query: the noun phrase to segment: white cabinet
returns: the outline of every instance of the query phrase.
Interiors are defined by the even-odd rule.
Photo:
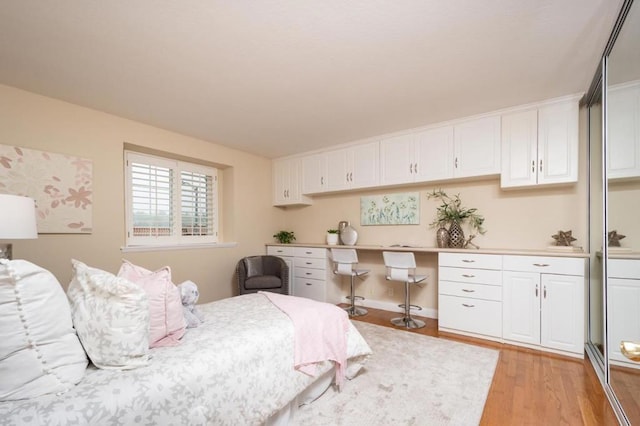
[[[640,342],[640,259],[608,259],[608,278],[607,282],[608,290],[607,296],[608,304],[608,338],[609,358],[614,364],[626,366],[632,368],[638,368],[638,364],[626,358],[620,351],[621,341]]]
[[[381,161],[381,183],[386,185],[440,180],[444,179],[483,176],[500,173],[500,116],[491,116],[459,123],[454,125],[433,128],[415,133],[385,139],[380,143]]]
[[[306,156],[302,158],[302,193],[306,195],[325,192],[327,184],[327,153],[319,153]]]
[[[379,141],[352,146],[347,148],[330,151],[326,153],[327,168],[326,191],[333,191],[371,187],[379,185],[379,172],[380,168],[379,159]]]
[[[612,179],[640,177],[640,82],[637,81],[607,88],[607,115],[609,120],[607,142],[608,177]]]
[[[503,256],[503,326],[502,335],[505,341],[546,349],[576,356],[583,357],[584,347],[584,315],[585,259],[571,258],[524,256]]]
[[[281,257],[285,262],[289,268],[288,277],[289,288],[288,289],[288,294],[293,294],[294,278],[294,260],[295,252],[294,247],[276,246],[267,246],[267,254],[269,255]]]
[[[501,187],[505,188],[547,184],[572,183],[578,181],[578,102],[574,100],[567,100],[542,106],[536,109],[511,113],[502,115],[502,160]]]
[[[304,297],[323,302],[327,302],[327,278],[326,280],[328,257],[327,250],[323,248],[295,247],[294,268],[294,275],[293,296]]]
[[[454,130],[454,165],[453,176],[457,178],[492,175],[498,175],[502,171],[500,166],[501,160],[501,116],[492,116],[473,120],[455,125]]]
[[[274,191],[273,198],[273,202],[275,206],[297,205],[304,204],[311,204],[310,200],[302,194],[301,181],[301,160],[298,158],[290,158],[286,159],[273,160],[273,187]]]
[[[502,256],[498,255],[480,254],[439,253],[438,285],[439,317],[439,330],[461,333],[497,340],[501,339],[502,329]]]

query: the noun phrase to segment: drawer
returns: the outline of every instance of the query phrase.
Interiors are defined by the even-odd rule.
[[[325,259],[327,258],[326,248],[298,247],[295,247],[295,257],[320,258]]]
[[[581,258],[554,257],[540,256],[503,256],[503,270],[508,271],[548,273],[566,275],[571,275],[584,276],[585,272],[585,259]]]
[[[481,254],[471,253],[440,253],[438,262],[440,266],[485,269],[502,270],[502,256],[500,255]]]
[[[500,286],[479,284],[474,284],[449,281],[439,281],[439,295],[446,295],[477,299],[500,301],[502,300],[502,289]]]
[[[455,281],[465,283],[472,283],[485,284],[495,286],[502,286],[502,272],[499,270],[473,269],[464,268],[440,267],[438,273],[439,281]]]
[[[321,280],[326,280],[326,271],[319,269],[312,269],[304,267],[298,267],[297,264],[294,269],[296,277],[305,278],[311,278]]]
[[[267,246],[267,254],[269,255],[280,256],[294,256],[295,252],[295,247],[272,246]]]
[[[319,269],[325,271],[327,262],[326,258],[308,258],[294,257],[294,266],[297,268],[308,268]]]
[[[439,300],[438,319],[440,328],[445,328],[500,338],[502,331],[502,306],[501,302],[465,298],[447,295],[440,295]]]
[[[640,260],[632,259],[609,259],[607,263],[607,276],[615,278],[623,278],[640,280]]]
[[[326,284],[324,280],[310,279],[296,277],[294,285],[294,296],[300,297],[304,297],[323,302],[325,302],[325,292]]]

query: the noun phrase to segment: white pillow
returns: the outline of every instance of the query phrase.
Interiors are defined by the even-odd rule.
[[[147,296],[143,289],[132,282],[96,268],[92,268],[77,260],[72,260],[74,273],[67,292],[69,298],[74,326],[89,358],[96,367],[107,369],[131,369],[148,365],[149,315]]]
[[[16,260],[10,261],[1,259],[0,267],[0,401],[16,400],[35,397],[49,393],[63,392],[71,388],[82,379],[87,365],[87,359],[73,326],[68,302],[64,292],[56,278],[48,271],[25,260]]]

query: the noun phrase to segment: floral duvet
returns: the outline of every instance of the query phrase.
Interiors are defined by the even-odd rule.
[[[103,370],[90,366],[79,384],[68,392],[58,395],[47,395],[33,399],[0,403],[0,425],[130,425],[134,424],[153,425],[244,425],[261,424],[292,400],[321,374],[332,367],[330,362],[320,363],[317,377],[312,377],[293,369],[293,326],[289,318],[276,307],[263,295],[249,294],[198,306],[205,317],[205,323],[197,328],[189,329],[179,346],[151,349],[151,363],[146,367],[125,371]],[[370,349],[358,331],[350,324],[348,340],[348,355],[351,362],[361,362],[370,353]]]

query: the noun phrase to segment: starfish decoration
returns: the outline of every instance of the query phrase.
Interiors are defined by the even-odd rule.
[[[613,231],[608,232],[608,246],[611,247],[621,247],[620,242],[619,240],[623,239],[627,236],[620,234],[618,234],[616,230],[611,230]]]
[[[555,240],[556,240],[556,246],[571,246],[571,243],[577,239],[573,237],[572,236],[572,231],[570,230],[568,231],[557,231],[559,232],[551,237]]]

